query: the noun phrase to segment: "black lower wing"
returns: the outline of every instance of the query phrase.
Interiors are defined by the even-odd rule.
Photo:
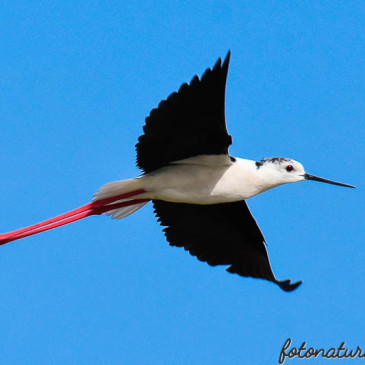
[[[208,205],[202,205],[179,203],[175,203],[153,200],[156,216],[164,228],[165,235],[169,243],[173,246],[183,247],[200,260],[204,261],[213,266],[220,265],[230,265],[226,270],[231,273],[236,273],[242,276],[265,279],[278,284],[284,291],[291,291],[298,287],[301,282],[291,283],[290,280],[278,281],[272,271],[265,245],[265,240],[245,201]]]

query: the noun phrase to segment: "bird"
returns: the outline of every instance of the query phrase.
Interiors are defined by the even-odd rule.
[[[224,60],[219,58],[213,67],[206,70],[201,77],[195,75],[189,83],[185,83],[153,109],[145,120],[143,131],[136,145],[136,165],[143,171],[139,177],[106,183],[95,194],[90,203],[58,216],[30,226],[0,235],[0,245],[67,224],[89,216],[105,214],[117,219],[125,218],[152,201],[154,212],[170,245],[183,248],[198,259],[212,266],[224,265],[227,271],[241,276],[263,279],[278,285],[283,291],[290,292],[297,288],[303,281],[278,280],[273,272],[266,247],[267,243],[246,202],[250,198],[280,185],[307,180],[317,181],[351,188],[355,186],[323,178],[307,173],[300,162],[284,157],[265,158],[257,161],[234,157],[229,154],[229,146],[233,143],[227,129],[225,114],[225,100],[226,84],[231,52],[229,50]]]

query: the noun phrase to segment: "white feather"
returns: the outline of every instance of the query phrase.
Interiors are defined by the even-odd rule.
[[[148,202],[149,201],[145,202],[129,206],[122,208],[111,210],[105,213],[106,215],[110,215],[115,219],[121,219],[126,217],[141,208],[148,203]]]
[[[136,178],[132,179],[129,179],[116,181],[107,183],[100,188],[94,195],[93,201],[108,198],[137,190],[142,188],[142,184],[140,178]]]

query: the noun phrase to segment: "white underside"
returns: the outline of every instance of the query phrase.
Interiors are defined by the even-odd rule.
[[[140,199],[150,199],[197,204],[212,204],[237,201],[249,198],[269,188],[263,185],[256,171],[257,167],[254,161],[236,158],[234,163],[227,155],[204,155],[178,161],[148,174],[133,179],[117,181],[105,184],[95,195],[95,200],[101,199],[140,189],[144,189],[147,192],[134,197]],[[128,214],[133,211],[125,209]],[[119,212],[114,212],[115,217]]]
[[[174,202],[181,202],[197,204],[213,204],[236,201],[247,199],[264,191],[271,187],[265,185],[257,172],[257,167],[254,161],[236,158],[234,163],[228,156],[222,155],[205,155],[195,157],[188,159],[179,161],[145,176],[145,185],[152,199],[156,199]]]

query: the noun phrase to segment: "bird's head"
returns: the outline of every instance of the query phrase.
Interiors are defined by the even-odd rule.
[[[313,175],[306,173],[302,164],[297,161],[288,158],[280,157],[275,157],[271,158],[266,158],[256,163],[257,169],[262,169],[262,173],[265,177],[265,179],[269,184],[270,182],[275,186],[288,183],[298,182],[305,180],[311,180],[323,182],[336,185],[354,188],[354,186],[326,179]]]

